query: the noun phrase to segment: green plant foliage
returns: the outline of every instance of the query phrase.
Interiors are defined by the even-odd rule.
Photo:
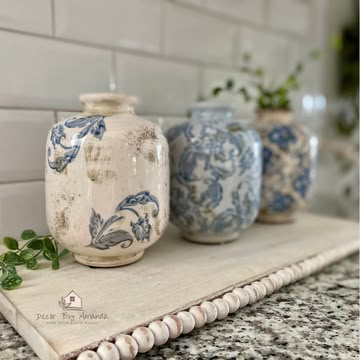
[[[22,278],[17,273],[16,266],[23,265],[28,269],[33,270],[38,269],[38,259],[41,257],[51,262],[52,269],[56,270],[60,268],[60,259],[71,253],[66,249],[59,250],[58,246],[54,238],[50,235],[42,236],[38,235],[32,230],[24,230],[20,236],[22,240],[17,240],[10,237],[5,237],[3,240],[4,245],[9,250],[0,255],[0,270],[1,274],[0,281],[0,289],[8,290],[12,290],[18,287],[22,284]]]
[[[290,93],[299,89],[300,87],[299,80],[299,76],[302,72],[304,67],[303,62],[297,63],[292,72],[284,79],[282,83],[276,86],[274,85],[266,85],[264,80],[265,72],[261,67],[253,67],[251,64],[252,57],[250,53],[244,53],[242,58],[244,65],[240,68],[240,72],[247,75],[251,79],[250,86],[256,94],[255,96],[251,95],[250,89],[244,87],[236,88],[235,80],[231,79],[226,80],[224,86],[217,86],[212,91],[213,96],[218,96],[223,92],[239,93],[246,102],[255,101],[258,109],[266,109],[270,108],[275,109],[282,109],[287,110],[291,108]],[[318,50],[314,50],[309,53],[309,59],[315,59],[319,58],[320,54]]]

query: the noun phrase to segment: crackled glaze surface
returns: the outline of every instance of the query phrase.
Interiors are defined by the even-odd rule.
[[[321,273],[284,288],[250,307],[247,307],[223,320],[212,323],[192,332],[188,335],[184,335],[160,347],[155,347],[148,353],[138,356],[139,360],[162,360],[239,359],[249,360],[254,359],[304,359],[354,360],[359,358],[358,327],[359,305],[359,258],[355,255],[327,268]],[[0,359],[9,360],[37,360],[38,358],[4,318],[0,314]]]
[[[87,265],[102,266],[114,266],[129,263],[140,258],[144,250],[158,240],[167,225],[169,213],[169,171],[167,142],[159,127],[135,115],[131,107],[124,107],[116,102],[115,94],[109,101],[103,93],[100,102],[88,109],[86,102],[84,113],[64,120],[54,126],[49,133],[46,149],[46,205],[47,221],[51,232],[60,243],[74,253],[76,260]],[[92,95],[91,99],[96,102],[96,96]]]
[[[317,139],[303,126],[292,121],[290,112],[264,111],[258,115],[259,117],[256,128],[261,137],[263,148],[263,161],[261,201],[259,220],[270,222],[285,222],[293,220],[295,213],[298,209],[303,208],[311,185],[314,180],[317,149]]]
[[[252,224],[258,213],[260,195],[261,173],[261,146],[259,136],[254,130],[242,128],[240,124],[225,116],[221,112],[212,118],[207,115],[202,117],[195,113],[191,121],[171,128],[167,134],[170,150],[171,184],[171,221],[180,228],[185,237],[195,241],[204,242],[222,242],[236,238],[239,230]]]

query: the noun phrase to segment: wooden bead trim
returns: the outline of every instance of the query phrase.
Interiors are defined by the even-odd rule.
[[[225,318],[230,314],[248,305],[253,304],[283,287],[302,279],[347,256],[354,252],[357,247],[357,243],[350,243],[344,246],[331,249],[312,257],[278,270],[269,275],[251,283],[243,287],[236,288],[211,301],[205,301],[198,306],[193,306],[187,311],[182,311],[174,315],[167,315],[161,320],[153,321],[146,327],[140,327],[135,329],[131,335],[121,335],[116,339],[115,344],[105,341],[101,343],[96,352],[91,350],[84,350],[77,358],[77,360],[119,360],[130,360],[135,359],[138,352],[143,353],[149,351],[154,345],[160,345],[165,343],[170,339],[176,338],[182,334],[186,334],[190,332],[195,328],[199,328],[216,320],[220,320]]]

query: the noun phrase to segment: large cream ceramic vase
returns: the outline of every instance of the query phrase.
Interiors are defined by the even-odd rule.
[[[314,177],[317,149],[317,138],[313,135],[303,126],[293,121],[293,116],[292,112],[284,110],[258,110],[257,117],[256,128],[261,137],[263,148],[263,167],[261,201],[260,209],[258,220],[270,223],[285,223],[295,220],[297,211],[304,207]]]
[[[125,95],[104,93],[82,95],[80,99],[84,106],[83,113],[60,122],[53,126],[47,139],[45,180],[46,186],[46,213],[48,225],[52,235],[65,247],[73,252],[77,261],[88,266],[109,267],[125,265],[141,259],[145,249],[155,243],[163,233],[168,223],[169,209],[169,178],[168,145],[159,127],[135,115],[132,105],[134,99]]]

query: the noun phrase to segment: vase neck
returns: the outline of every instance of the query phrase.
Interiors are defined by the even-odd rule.
[[[288,124],[292,122],[293,120],[293,114],[291,111],[278,109],[263,109],[257,111],[257,121],[262,123],[269,122],[281,124]]]
[[[99,114],[109,116],[120,113],[127,113],[134,114],[134,107],[133,105],[137,102],[137,98],[121,94],[105,93],[95,93],[93,94],[84,94],[80,96],[80,100],[83,105],[83,113],[90,115],[97,115]]]
[[[127,104],[117,105],[111,105],[104,103],[92,104],[94,103],[85,103],[83,106],[83,112],[88,115],[97,115],[99,114],[109,116],[120,113],[129,113],[134,114],[134,107]]]
[[[191,117],[192,121],[215,121],[229,119],[233,118],[234,113],[234,109],[232,107],[224,106],[200,105],[202,106],[196,106],[191,109]]]

